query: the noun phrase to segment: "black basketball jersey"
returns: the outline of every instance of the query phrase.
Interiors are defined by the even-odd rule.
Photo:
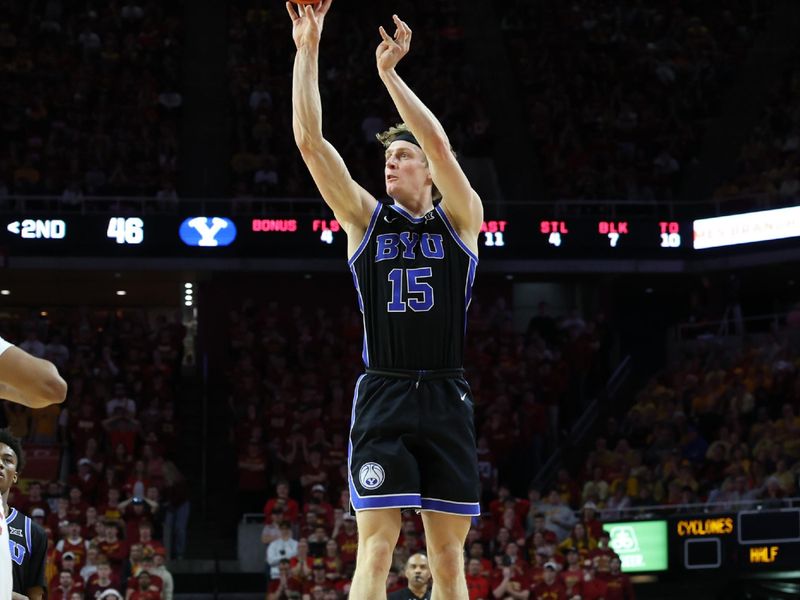
[[[401,590],[396,591],[388,595],[388,600],[430,600],[431,596],[431,589],[430,586],[422,597],[417,596],[408,588]]]
[[[31,588],[40,587],[46,591],[47,585],[45,578],[45,567],[47,544],[47,537],[43,528],[29,517],[12,508],[6,520],[9,532],[9,542],[12,562],[13,580],[13,591],[24,595]]]
[[[467,308],[470,302],[478,258],[458,236],[441,207],[437,206],[423,217],[417,219],[398,206],[378,203],[363,240],[349,262],[364,320],[364,337],[363,360],[367,367],[381,369],[428,370],[462,367]]]

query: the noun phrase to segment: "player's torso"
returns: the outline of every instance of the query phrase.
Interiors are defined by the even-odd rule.
[[[395,205],[378,205],[362,243],[350,263],[359,298],[359,305],[364,315],[365,333],[364,361],[369,368],[438,369],[461,367],[466,313],[470,299],[478,259],[458,237],[441,209],[437,208],[420,218],[413,217]]]

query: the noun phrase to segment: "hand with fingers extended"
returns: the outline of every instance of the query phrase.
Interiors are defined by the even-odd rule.
[[[408,25],[396,15],[393,15],[393,20],[396,26],[394,36],[390,37],[383,27],[378,27],[382,40],[376,51],[376,59],[379,72],[385,72],[393,70],[402,58],[409,52],[412,32]]]
[[[324,19],[331,5],[333,0],[322,0],[315,4],[295,5],[291,2],[286,1],[286,7],[292,21],[293,28],[292,33],[297,49],[307,46],[318,46],[323,28]]]

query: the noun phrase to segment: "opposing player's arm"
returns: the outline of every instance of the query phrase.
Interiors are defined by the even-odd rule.
[[[293,24],[293,36],[297,49],[294,66],[292,98],[294,138],[304,160],[323,198],[333,211],[336,217],[348,230],[353,227],[366,230],[377,200],[354,181],[339,153],[322,135],[322,113],[318,79],[318,65],[319,41],[325,16],[332,0],[325,0],[315,8],[309,5],[298,8],[298,13],[288,1],[287,8]]]
[[[67,384],[59,374],[55,366],[50,362],[33,356],[15,346],[9,346],[0,355],[0,397],[33,408],[40,408],[63,402],[66,396]],[[0,344],[4,342],[0,337]]]
[[[402,119],[418,141],[428,160],[433,182],[442,194],[442,206],[458,232],[463,234],[472,241],[478,236],[483,220],[483,210],[480,198],[472,188],[453,152],[446,132],[437,118],[395,71],[396,64],[409,52],[412,32],[406,23],[393,14],[396,30],[393,38],[381,26],[379,30],[382,40],[376,51],[376,57],[379,74],[391,97]]]

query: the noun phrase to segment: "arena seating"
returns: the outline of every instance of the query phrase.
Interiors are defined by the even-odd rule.
[[[20,341],[19,346],[34,355],[53,361],[70,383],[67,403],[35,411],[4,401],[2,413],[11,433],[21,438],[30,461],[21,475],[20,487],[12,489],[9,504],[30,516],[46,530],[49,541],[46,577],[52,598],[74,600],[73,591],[89,598],[106,589],[124,590],[137,587],[141,571],[151,572],[151,585],[159,590],[171,584],[171,575],[163,569],[164,562],[185,552],[187,486],[174,462],[178,428],[175,412],[176,383],[181,361],[183,329],[159,313],[140,310],[61,309],[32,313],[14,310],[2,325],[4,338]],[[108,568],[109,579],[97,572]]]
[[[345,2],[338,3],[326,20],[320,63],[320,85],[323,102],[324,133],[346,160],[353,177],[374,194],[383,194],[383,152],[374,135],[400,121],[377,75],[374,55],[379,39],[376,22],[389,29],[394,10],[415,30],[413,49],[403,62],[402,76],[442,120],[456,151],[463,156],[484,156],[491,150],[485,142],[492,133],[475,76],[468,68],[450,69],[455,62],[464,63],[464,40],[456,6],[451,2],[406,2],[401,6]],[[231,165],[234,196],[265,196],[314,197],[319,195],[295,147],[291,126],[291,72],[293,56],[288,16],[282,4],[266,7],[239,0],[229,3],[229,52],[230,92],[234,118]]]
[[[571,2],[519,0],[504,4],[503,19],[508,54],[520,76],[520,90],[531,135],[536,141],[548,195],[553,198],[618,199],[661,201],[674,199],[684,171],[697,157],[706,122],[722,102],[724,90],[731,84],[764,20],[765,3],[733,2],[724,5],[682,2],[645,6],[638,2],[584,1]]]
[[[178,121],[182,103],[181,93],[182,3],[177,0],[107,3],[49,1],[36,3],[4,2],[0,8],[0,86],[4,91],[0,104],[3,131],[0,155],[0,197],[9,193],[61,196],[65,205],[73,206],[85,195],[155,195],[158,191],[173,192],[179,152]]]

